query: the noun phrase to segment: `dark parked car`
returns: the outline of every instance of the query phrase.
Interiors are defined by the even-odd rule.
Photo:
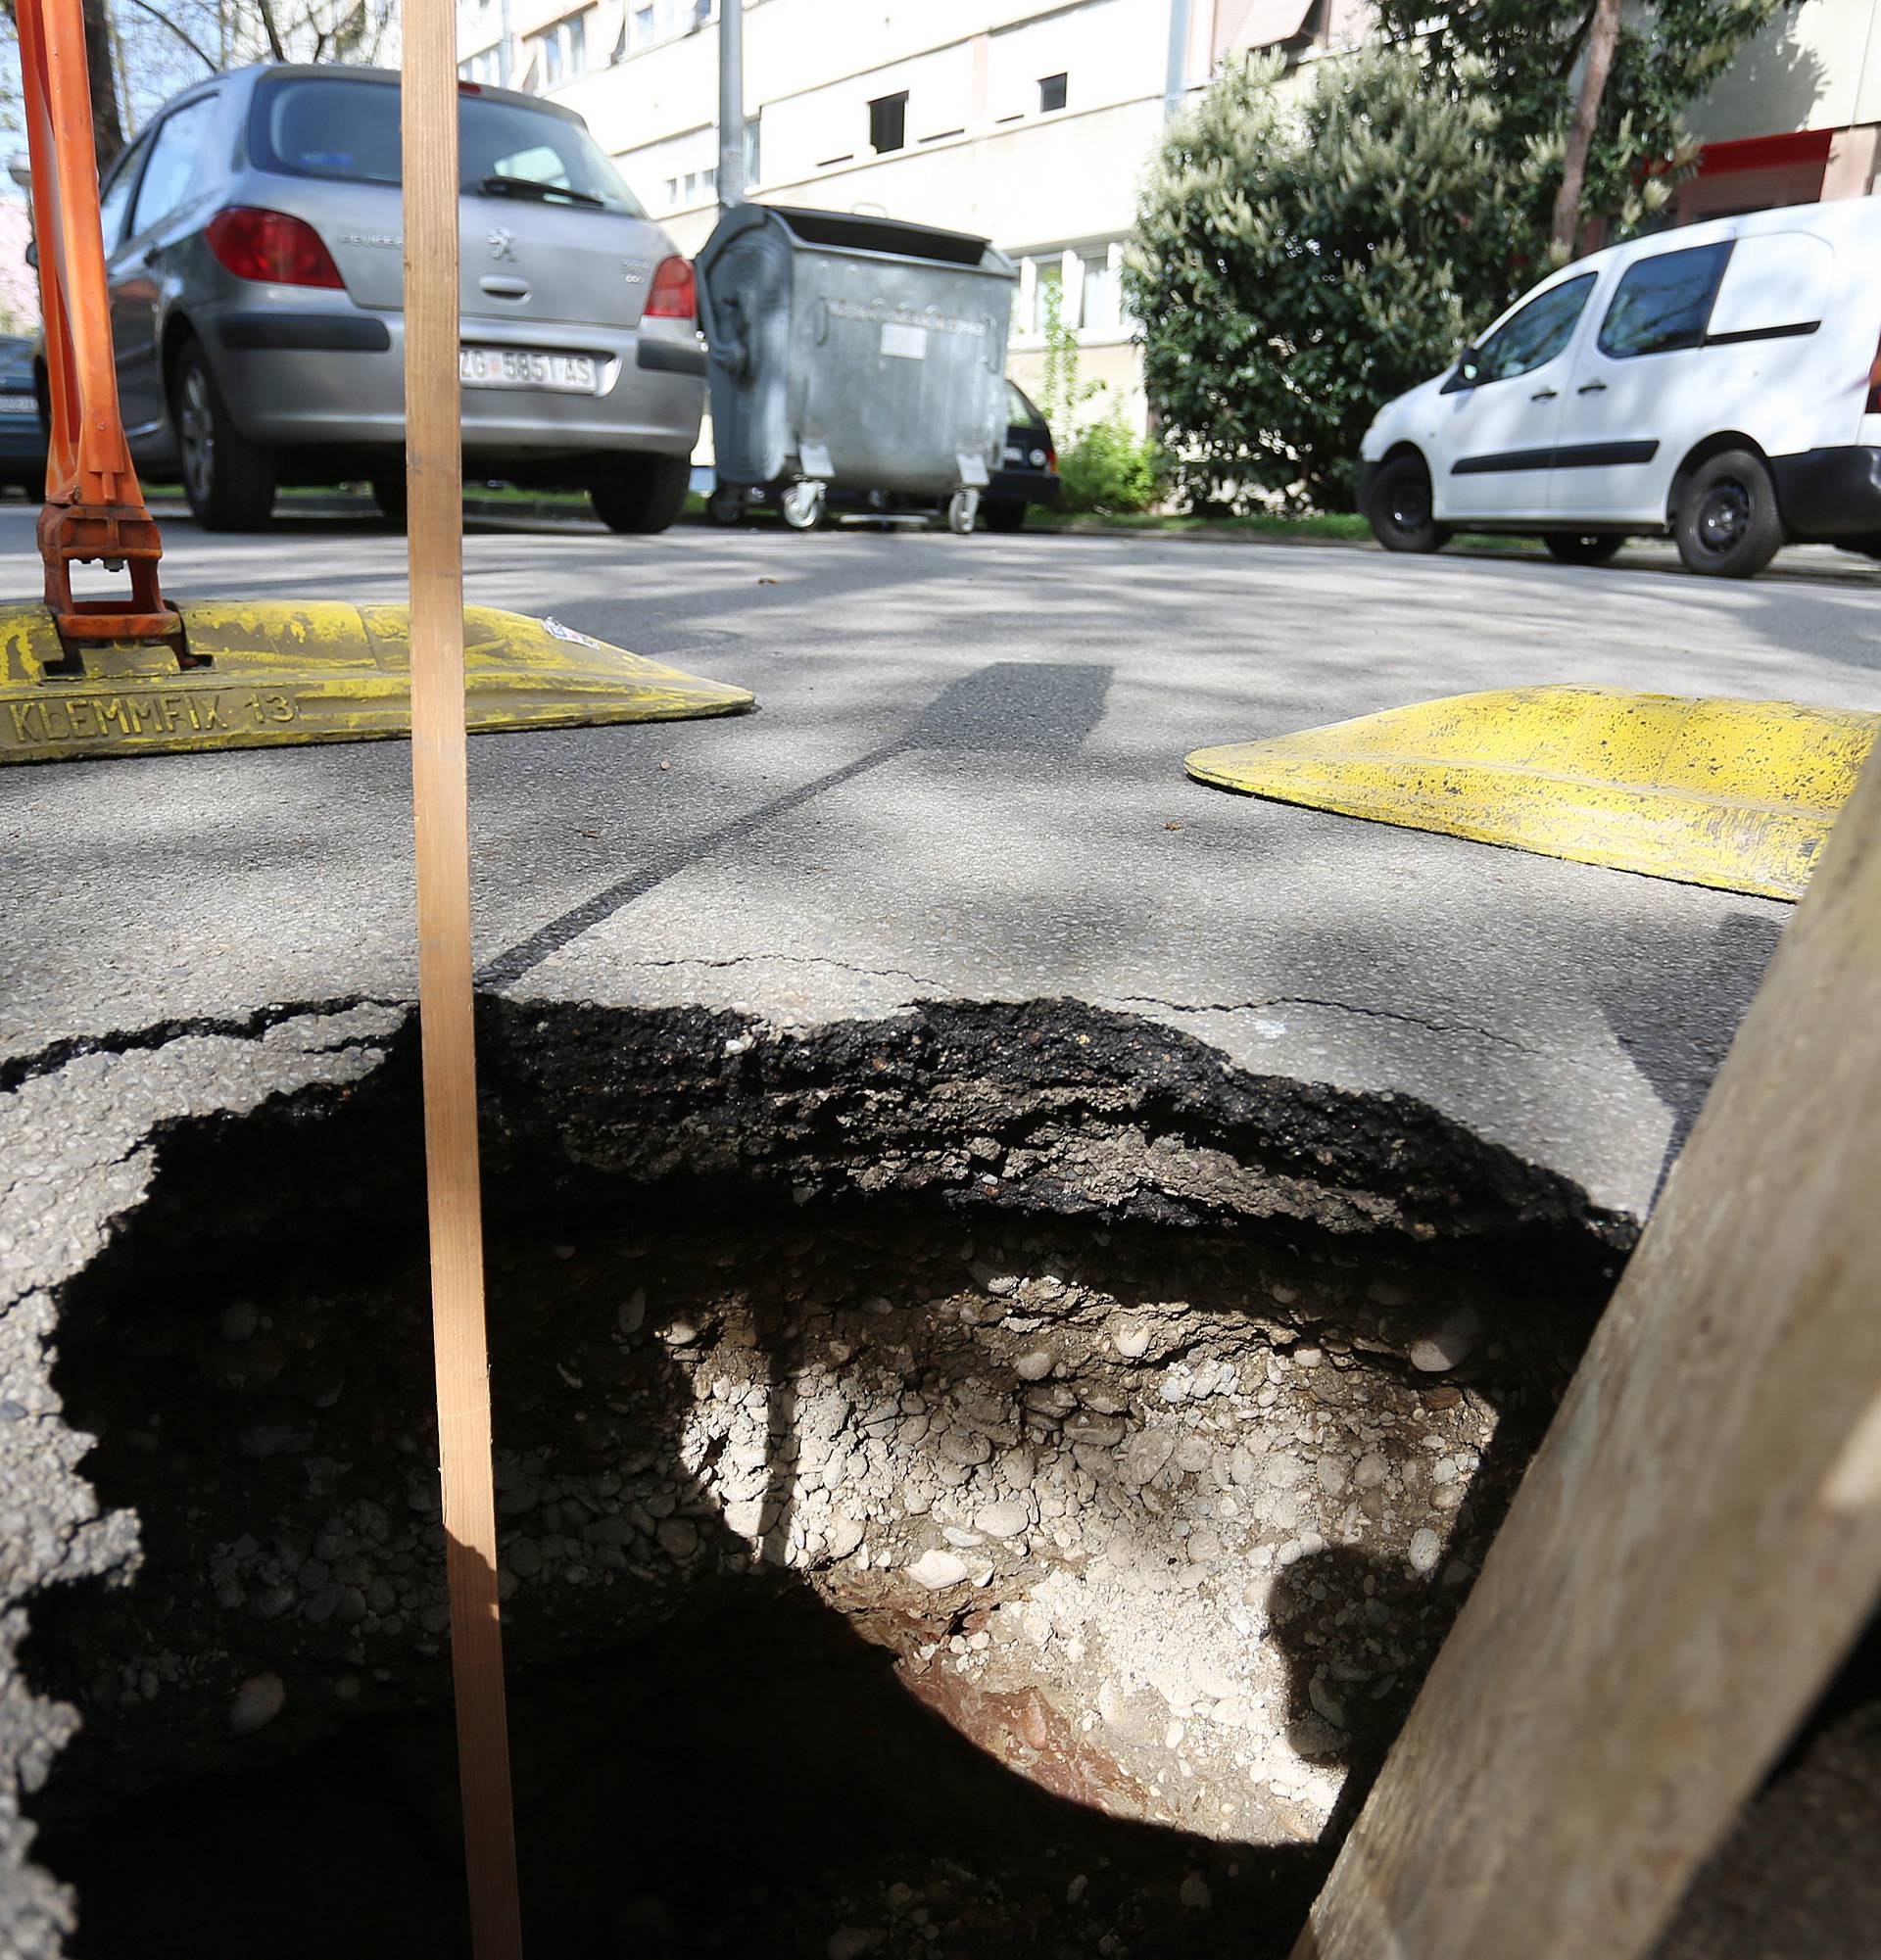
[[[1010,422],[1006,435],[1001,467],[993,472],[981,503],[980,518],[988,529],[998,532],[1014,532],[1023,525],[1027,503],[1054,504],[1060,495],[1060,480],[1056,472],[1056,453],[1045,417],[1018,386],[1007,381]]]
[[[34,343],[28,339],[0,335],[0,487],[17,484],[32,499],[43,497],[47,451],[46,432],[41,416],[34,376]]]

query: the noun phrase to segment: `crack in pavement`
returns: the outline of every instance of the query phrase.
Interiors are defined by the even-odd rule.
[[[636,967],[664,969],[687,966],[723,970],[747,964],[773,963],[806,966],[829,966],[866,978],[901,978],[922,986],[936,987],[948,997],[956,997],[944,981],[903,969],[870,967],[829,955],[797,955],[766,952],[737,955],[719,959],[691,956],[634,961]]]
[[[1435,1021],[1394,1010],[1310,996],[1278,996],[1239,1002],[1180,1003],[1153,996],[1122,995],[1113,997],[1133,1005],[1152,1005],[1180,1014],[1232,1013],[1290,1007],[1314,1008],[1398,1023],[1441,1034],[1468,1034],[1529,1056],[1540,1052],[1511,1037],[1471,1023]]]

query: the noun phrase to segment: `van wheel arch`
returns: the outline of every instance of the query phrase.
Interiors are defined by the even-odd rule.
[[[1703,438],[1680,461],[1669,485],[1665,516],[1668,528],[1675,528],[1681,500],[1687,486],[1699,470],[1715,455],[1734,451],[1748,452],[1767,465],[1767,456],[1756,440],[1740,431],[1723,431]]]
[[[1409,439],[1402,439],[1390,447],[1377,464],[1380,469],[1404,456],[1414,457],[1429,471],[1429,460],[1417,443]]]
[[[1415,442],[1407,440],[1394,444],[1376,463],[1361,511],[1378,542],[1389,551],[1423,553],[1441,550],[1451,535],[1450,526],[1437,522],[1434,515],[1434,479],[1427,457]],[[1417,508],[1408,512],[1401,507],[1400,499],[1408,499]]]

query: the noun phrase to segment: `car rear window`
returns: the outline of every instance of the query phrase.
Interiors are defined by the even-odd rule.
[[[1634,263],[1623,275],[1600,329],[1597,346],[1609,358],[1621,359],[1697,347],[1704,341],[1713,300],[1732,249],[1729,242],[1656,255]]]
[[[1008,416],[1010,421],[1030,424],[1042,422],[1044,418],[1030,400],[1016,384],[1007,380]]]
[[[329,75],[291,75],[264,81],[257,89],[248,130],[251,155],[258,167],[286,174],[395,186],[403,177],[396,82]],[[614,214],[642,217],[646,214],[584,126],[546,110],[494,97],[459,93],[460,174],[466,195],[477,195],[485,182],[499,178],[564,189]],[[556,201],[561,209],[592,208]]]

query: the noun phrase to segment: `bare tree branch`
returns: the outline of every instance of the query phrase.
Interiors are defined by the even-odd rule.
[[[271,57],[276,63],[286,63],[287,56],[275,20],[270,0],[255,0],[264,26]]]
[[[213,72],[218,72],[219,66],[184,28],[147,0],[129,0],[131,4],[174,34]]]

